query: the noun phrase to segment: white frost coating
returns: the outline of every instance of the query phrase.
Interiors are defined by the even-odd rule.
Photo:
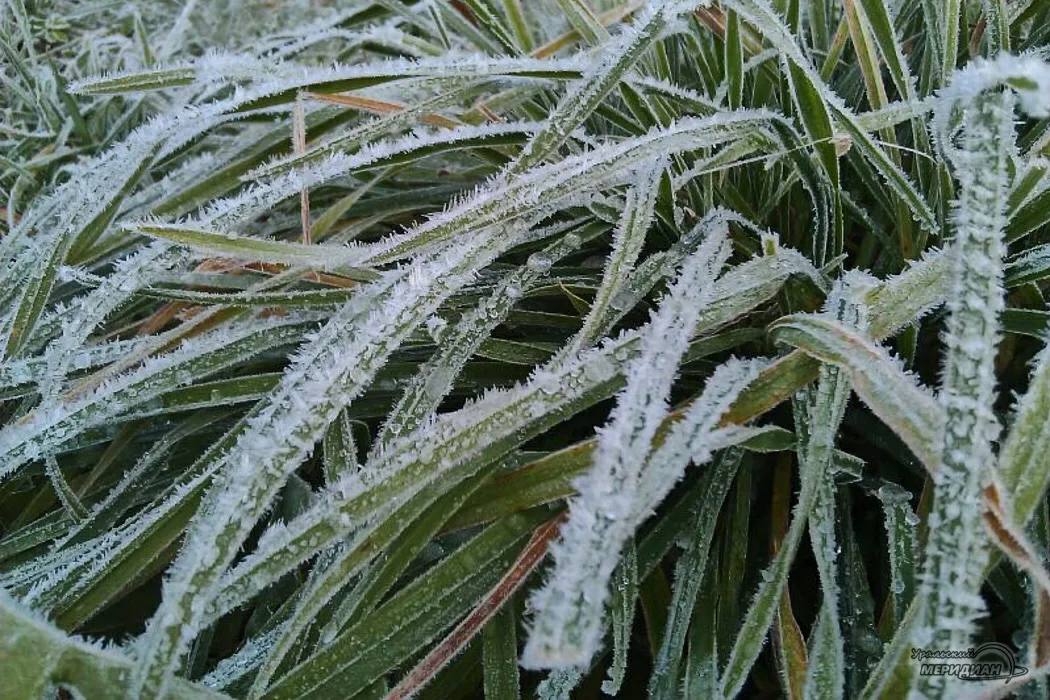
[[[221,148],[192,156],[152,182],[143,185],[124,199],[122,206],[123,216],[147,215],[151,207],[173,193],[181,191],[190,185],[204,179],[219,169],[224,160],[234,157],[235,149],[243,149],[256,142],[265,133],[265,129],[246,126],[237,136],[225,142],[219,141]]]
[[[661,157],[643,169],[627,194],[622,214],[613,236],[612,251],[603,269],[602,280],[580,330],[562,352],[570,353],[590,345],[608,329],[607,320],[613,300],[624,285],[628,284],[645,241],[647,233],[652,224],[660,179],[667,164],[666,158]]]
[[[934,470],[939,461],[936,440],[943,424],[943,413],[930,390],[921,384],[918,377],[904,368],[903,363],[883,346],[825,316],[800,315],[784,317],[774,327],[774,334],[786,336],[788,341],[824,362],[840,366],[850,372],[853,389],[880,419],[890,426],[928,469]]]
[[[254,213],[264,211],[294,194],[304,187],[308,188],[325,183],[347,172],[345,161],[338,156],[282,175],[267,181],[253,183],[235,195],[208,202],[198,215],[180,220],[176,225],[227,230],[248,220]]]
[[[865,302],[870,308],[870,317],[879,319],[878,325],[870,328],[872,337],[880,339],[893,335],[913,321],[922,318],[935,308],[943,304],[949,288],[948,257],[943,250],[928,249],[919,260],[912,261],[904,271],[887,279],[869,293]]]
[[[374,514],[364,526],[341,542],[339,546],[325,551],[319,558],[305,584],[293,610],[289,613],[288,618],[280,627],[271,647],[260,663],[248,694],[252,698],[262,696],[299,639],[307,633],[319,614],[346,585],[348,581],[357,575],[368,562],[367,557],[359,556],[375,533],[379,521],[388,519],[394,512],[387,508]],[[338,619],[329,619],[321,635],[322,639],[333,638],[339,633]],[[381,550],[381,545],[374,548]]]
[[[221,660],[214,669],[201,679],[200,683],[210,688],[220,690],[245,677],[256,669],[271,648],[280,628],[276,627],[250,639],[242,645],[235,654]]]
[[[87,518],[66,531],[54,544],[54,549],[59,550],[91,539],[93,533],[104,532],[111,528],[123,514],[143,501],[140,495],[132,491],[149,482],[149,477],[155,475],[161,460],[167,457],[172,447],[179,441],[211,423],[215,419],[204,413],[200,413],[184,421],[163,435],[145,451],[132,467],[125,471],[118,483],[107,491],[105,497],[93,506]],[[112,549],[106,553],[117,554]],[[154,507],[150,512],[158,512]]]
[[[1046,421],[1050,399],[1050,343],[1035,358],[1028,390],[1018,403],[1010,434],[1002,446],[999,461],[999,473],[1011,496],[1014,521],[1017,526],[1023,528],[1031,518],[1050,480],[1050,421]]]
[[[911,505],[912,494],[901,486],[890,482],[878,488],[877,495],[882,503],[887,540],[888,557],[890,566],[890,584],[892,612],[900,620],[906,612],[906,604],[913,598],[915,583],[914,569],[917,556],[916,545],[918,541],[916,529],[919,519]]]
[[[955,74],[949,86],[938,93],[931,126],[940,147],[953,156],[956,149],[952,146],[953,122],[957,114],[956,109],[966,110],[971,107],[971,102],[987,91],[1000,86],[1008,86],[1016,93],[1021,109],[1032,117],[1044,117],[1050,114],[1050,65],[1036,56],[1016,56],[1008,54],[1003,54],[993,59],[977,58]]]
[[[124,525],[109,530],[93,540],[50,551],[33,560],[33,565],[16,574],[9,575],[0,580],[4,587],[24,594],[20,597],[26,604],[43,611],[49,611],[59,587],[63,593],[75,593],[83,588],[89,574],[98,571],[104,562],[106,553],[128,542],[129,534],[133,536],[153,518],[151,514],[139,520],[135,520],[135,527]]]
[[[579,247],[580,239],[575,233],[568,233],[552,244],[531,256],[526,264],[504,277],[489,296],[462,317],[453,329],[441,329],[440,334],[432,333],[428,319],[428,329],[441,347],[430,360],[421,366],[389,413],[374,443],[373,454],[383,450],[393,440],[414,430],[433,413],[451,388],[454,380],[465,364],[497,326],[504,321],[525,290],[537,282],[551,268],[539,269],[533,262],[538,259],[556,261]]]
[[[866,132],[864,126],[848,105],[828,87],[810,61],[779,14],[767,0],[725,0],[725,6],[739,13],[741,18],[751,24],[781,52],[782,57],[800,70],[818,93],[836,122],[847,131],[855,146],[872,164],[885,182],[911,209],[920,225],[932,232],[937,232],[937,220],[925,199],[917,190],[902,170]]]
[[[32,585],[23,599],[40,610],[51,610],[73,600],[88,586],[97,581],[99,576],[110,569],[147,536],[163,525],[191,495],[200,491],[213,476],[213,471],[199,471],[192,468],[188,476],[168,489],[164,496],[134,518],[89,540],[55,549],[33,561],[37,569],[27,582]]]
[[[46,371],[40,388],[44,401],[37,411],[46,413],[55,407],[58,391],[68,372],[71,354],[108,315],[128,301],[135,292],[149,285],[162,274],[186,262],[189,258],[186,251],[162,241],[143,248],[117,263],[112,273],[103,278],[98,287],[73,300],[62,317],[61,335],[46,348],[45,355]],[[328,172],[325,168],[330,163],[324,163],[314,169],[286,174],[273,182],[247,188],[236,196],[212,205],[196,218],[201,226],[213,225],[229,227],[242,222],[283,200],[292,186],[309,186],[313,178],[324,178]]]
[[[390,262],[404,257],[424,243],[443,241],[456,234],[478,229],[535,211],[552,211],[565,201],[623,181],[638,168],[638,163],[661,155],[711,146],[736,139],[762,128],[765,122],[783,118],[767,110],[742,110],[703,118],[683,119],[663,129],[655,129],[642,136],[608,144],[547,166],[535,168],[508,182],[499,177],[408,231],[388,236],[377,243],[358,247],[368,253],[360,262]],[[509,123],[476,127],[471,126],[430,133],[422,132],[368,146],[353,155],[333,154],[328,159],[300,169],[291,170],[275,179],[254,185],[275,201],[299,192],[303,186],[314,186],[357,169],[365,168],[390,156],[458,138],[469,139],[504,133],[535,131],[539,125],[532,123]],[[249,205],[256,195],[244,193],[215,202],[207,216]],[[182,222],[191,227],[198,225],[192,218]]]
[[[566,140],[592,112],[597,104],[611,92],[631,67],[653,43],[658,40],[663,30],[681,14],[707,3],[696,0],[656,0],[645,4],[633,23],[625,27],[619,34],[603,44],[589,62],[580,80],[573,84],[550,115],[544,129],[527,144],[516,159],[506,170],[506,176],[518,175],[540,163]]]
[[[816,518],[821,519],[821,501],[834,496],[829,493],[835,442],[850,391],[850,384],[844,371],[830,364],[822,364],[819,369],[816,389],[802,391],[802,397],[796,401],[795,424],[800,471],[801,491],[794,507],[790,525],[771,564],[762,572],[760,584],[738,633],[720,682],[722,697],[735,697],[740,691],[752,666],[760,653],[786,584],[790,568],[812,513],[817,508]],[[814,658],[820,658],[821,667],[807,674],[806,698],[834,697],[841,692],[842,659],[841,640],[837,632],[837,612],[827,608],[837,604],[834,593],[829,597],[827,591],[817,630],[821,636],[815,639]],[[874,279],[863,273],[847,273],[833,288],[819,317],[835,324],[838,318],[853,327],[865,328],[868,322],[862,300],[873,284]],[[823,503],[823,520],[810,529],[814,547],[825,546],[825,551],[817,553],[822,579],[831,575],[826,546],[830,538],[825,531],[830,515],[827,511],[829,503]]]
[[[564,362],[553,361],[534,371],[528,381],[511,389],[492,389],[459,410],[436,417],[412,433],[392,442],[386,450],[372,456],[360,472],[346,476],[329,488],[322,500],[292,521],[264,532],[258,548],[227,575],[206,619],[210,620],[240,604],[306,559],[363,528],[373,512],[381,508],[399,506],[423,488],[454,471],[470,468],[474,460],[497,444],[519,444],[528,438],[539,422],[571,414],[582,399],[601,391],[622,377],[629,362],[640,350],[640,332],[634,329]],[[713,298],[719,303],[731,298],[733,302],[713,319],[697,324],[705,333],[767,299],[794,269],[789,264],[763,283],[764,294],[749,294],[742,303],[734,285],[722,284],[734,271],[743,270],[761,278],[770,276],[768,264],[787,251],[783,248],[773,255],[740,265],[716,283]]]
[[[0,242],[0,259],[16,258],[15,268],[22,276],[41,276],[47,267],[38,263],[55,255],[63,257],[76,235],[105,212],[106,208],[116,201],[150,163],[173,152],[213,127],[230,120],[243,118],[248,113],[234,113],[238,108],[261,95],[257,92],[241,92],[229,98],[202,106],[186,105],[167,115],[152,118],[122,141],[98,156],[73,166],[68,180],[31,209],[16,228]],[[37,232],[35,242],[30,240],[30,232]]]
[[[546,206],[551,206],[562,199],[624,182],[640,163],[658,156],[712,146],[737,139],[763,128],[767,122],[784,118],[768,110],[742,110],[701,118],[684,118],[663,129],[654,129],[642,136],[611,143],[552,164],[533,168],[508,181],[500,177],[403,235],[391,237],[377,244],[378,260],[396,259],[418,241],[444,240],[453,235]]]
[[[362,5],[354,1],[343,7],[326,9],[315,6],[311,7],[309,15],[292,26],[281,27],[277,32],[260,38],[254,45],[256,52],[268,58],[279,58],[288,53],[296,51],[303,41],[318,35],[325,35],[329,32],[342,31],[338,28],[361,11]],[[396,26],[400,18],[368,28],[366,34],[375,31],[380,31]],[[348,34],[355,35],[360,33],[347,31]]]
[[[112,378],[90,392],[69,401],[41,406],[22,421],[5,426],[0,432],[0,478],[5,478],[21,465],[54,452],[65,442],[86,430],[111,420],[125,411],[164,392],[252,356],[266,348],[294,341],[301,332],[301,316],[247,322],[225,327],[185,342],[177,349],[146,361],[141,366]]]
[[[748,308],[759,303],[774,292],[788,276],[795,274],[809,276],[819,288],[824,286],[823,278],[808,260],[792,249],[778,248],[776,254],[750,260],[729,270],[718,280],[719,300],[725,303],[703,310],[701,317],[702,324],[710,323],[708,330],[736,317],[736,309]],[[704,232],[714,227],[735,223],[765,236],[752,222],[727,209],[717,207],[706,214],[667,251],[650,256],[637,267],[629,284],[621,288],[611,301],[604,323],[606,329],[611,328],[647,295],[659,281],[673,276],[684,258],[695,248]]]
[[[735,444],[753,434],[750,429],[738,426],[719,427],[721,419],[739,395],[758,375],[767,364],[765,360],[740,360],[732,359],[717,368],[706,384],[700,397],[691,403],[679,420],[675,422],[664,440],[645,461],[635,491],[627,490],[617,498],[629,501],[629,509],[623,513],[623,525],[632,532],[651,515],[656,506],[664,499],[681,477],[690,461],[697,465],[706,464],[717,450]],[[577,488],[581,493],[593,493],[594,485],[592,472],[578,481]],[[604,593],[591,589],[606,588],[603,581],[594,581],[583,596],[585,601]],[[544,615],[538,595],[532,604]],[[563,540],[563,549],[556,549],[554,553],[570,549],[571,543]],[[590,516],[597,522],[604,516],[601,511]],[[543,620],[536,620],[533,629],[534,636]],[[562,529],[575,537],[577,531]],[[602,496],[606,500],[617,497],[606,494]],[[564,561],[585,561],[580,559],[567,559]],[[572,552],[572,556],[582,556],[577,552]],[[524,658],[522,663],[533,663]],[[597,633],[600,641],[601,626]]]
[[[137,70],[116,71],[73,81],[69,84],[70,93],[88,95],[132,92],[174,86],[183,87],[187,82],[205,85],[254,80],[264,77],[271,80],[278,78],[287,70],[278,61],[261,59],[255,56],[216,50],[210,50],[198,59],[182,61],[154,67],[147,71]]]
[[[93,222],[100,221],[126,188],[131,186],[152,159],[157,148],[167,137],[175,123],[173,119],[157,118],[138,128],[126,139],[101,155],[74,168],[69,179],[33,207],[18,225],[0,242],[0,259],[11,260],[5,289],[0,291],[0,303],[19,292],[23,294],[21,303],[25,309],[31,295],[49,292],[47,274],[61,263],[76,240]],[[31,332],[36,319],[26,317],[21,320],[27,326],[21,329],[23,344],[26,332]],[[7,333],[6,344],[15,341]]]
[[[151,158],[152,152],[167,135],[176,121],[169,117],[156,117],[136,129],[125,139],[99,155],[71,167],[69,179],[47,196],[39,199],[13,230],[0,241],[0,258],[6,259],[30,243],[30,235],[51,240],[58,239],[74,226],[84,226],[102,212],[144,162]]]
[[[244,103],[235,97],[201,107],[187,105],[170,115],[154,118],[135,130],[123,141],[99,156],[74,167],[70,179],[28,212],[20,224],[0,242],[0,259],[13,258],[11,284],[0,292],[0,302],[20,289],[26,294],[47,292],[47,271],[62,262],[80,234],[93,222],[101,220],[109,206],[114,206],[149,164],[176,150],[214,126],[245,115],[232,113]],[[158,274],[181,261],[181,254],[156,247],[132,256],[105,285],[82,297],[79,303],[82,313],[71,318],[63,330],[63,338],[51,352],[47,363],[53,368],[45,394],[46,399],[54,398],[55,389],[64,378],[70,348],[79,344],[107,315]],[[264,187],[250,190],[209,213],[212,221],[230,221],[273,204],[277,189]],[[23,336],[33,331],[33,319],[25,318]],[[5,334],[9,336],[14,327],[8,324]]]
[[[710,460],[715,452],[752,434],[752,430],[742,426],[720,426],[720,422],[738,396],[769,363],[763,359],[740,360],[732,358],[717,368],[705,384],[702,394],[688,406],[681,419],[674,423],[666,438],[647,460],[640,489],[634,498],[633,519],[636,527],[649,517],[683,475],[686,465],[690,462],[700,466]]]
[[[1027,250],[1022,254],[1011,260],[1007,263],[1006,270],[1008,277],[1014,277],[1022,279],[1031,274],[1043,275],[1050,267],[1050,244],[1044,244]],[[1015,286],[1016,282],[1010,285]]]
[[[288,167],[331,158],[333,173],[329,177],[364,169],[380,161],[402,154],[409,154],[429,146],[460,143],[509,135],[534,133],[542,127],[541,123],[513,121],[479,125],[467,125],[441,130],[418,128],[408,135],[393,139],[378,141],[349,156],[339,154],[340,149],[347,147],[350,141],[361,141],[375,130],[362,128],[357,132],[318,146],[303,154],[276,161],[243,176],[243,180],[252,181],[271,172],[281,172]],[[388,120],[379,125],[385,129],[396,121]],[[381,120],[365,124],[369,126]]]
[[[621,547],[635,528],[636,496],[643,487],[641,468],[650,452],[655,431],[666,414],[670,390],[701,309],[710,301],[712,285],[729,255],[726,226],[712,229],[696,252],[687,258],[679,275],[643,333],[639,356],[629,365],[627,386],[619,395],[608,424],[600,431],[592,468],[576,483],[579,496],[571,501],[570,515],[552,552],[555,563],[549,582],[531,598],[537,615],[521,661],[529,668],[560,668],[585,664],[597,649],[600,639],[604,604],[608,596],[608,580],[617,563]]]
[[[289,473],[301,463],[336,414],[365,388],[393,350],[454,291],[468,282],[475,271],[488,264],[500,251],[516,243],[490,232],[477,236],[470,246],[455,246],[427,260],[417,261],[411,268],[392,271],[365,288],[299,350],[263,409],[251,418],[231,451],[222,457],[224,468],[190,524],[184,545],[163,588],[164,598],[141,641],[139,649],[140,666],[131,684],[133,695],[162,696],[177,663],[198,631],[207,606],[216,593],[218,580],[252,527],[272,501]]]
[[[703,108],[703,113],[711,113],[719,111],[719,107],[706,96],[689,88],[664,80],[649,76],[637,75],[628,79],[629,83],[644,90],[672,97],[678,100]]]
[[[173,241],[176,246],[189,248],[201,256],[215,256],[237,260],[260,261],[301,267],[315,270],[332,271],[342,266],[352,266],[364,257],[360,249],[327,243],[308,244],[264,238],[247,237],[225,231],[209,230],[196,225],[158,223],[147,221],[137,221],[124,225],[127,232],[150,236],[165,241]],[[188,273],[175,278],[184,284],[194,279]]]
[[[664,129],[655,129],[646,134],[567,158],[559,163],[533,169],[508,183],[498,178],[406,232],[391,235],[371,245],[352,247],[363,252],[360,262],[385,262],[399,259],[428,241],[438,242],[458,233],[479,229],[534,211],[551,211],[566,200],[621,182],[637,168],[637,163],[657,155],[717,145],[753,131],[769,121],[783,118],[773,112],[764,110],[741,110],[734,112],[681,120]],[[367,147],[352,155],[335,154],[318,164],[290,171],[268,182],[254,185],[271,193],[266,195],[277,199],[298,193],[303,184],[296,177],[309,177],[308,186],[322,184],[332,178],[376,163],[389,156],[448,141],[457,134],[467,139],[492,134],[536,130],[539,124],[511,124],[465,127],[432,133],[422,132]],[[252,195],[243,193],[217,201],[212,206],[222,211],[240,208],[242,200],[250,204]],[[185,219],[186,226],[197,226],[195,219]],[[210,209],[207,217],[215,217]]]
[[[430,87],[446,90],[435,95],[424,94],[403,109],[365,122],[344,133],[321,141],[302,153],[282,157],[261,166],[241,179],[253,179],[294,167],[298,167],[304,163],[320,159],[338,152],[352,151],[380,137],[414,125],[424,117],[461,99],[473,83],[465,79],[439,80],[435,79],[427,82],[437,84]],[[460,133],[459,128],[438,132],[456,140],[455,134]],[[405,95],[398,95],[399,101],[404,101]],[[416,147],[427,144],[417,142]],[[397,151],[392,150],[386,155],[390,155]]]
[[[364,535],[374,511],[398,507],[428,485],[471,463],[492,444],[511,439],[523,441],[522,433],[545,416],[561,414],[597,387],[614,380],[623,370],[639,339],[636,332],[579,355],[574,361],[536,369],[527,382],[510,389],[493,389],[456,412],[443,414],[396,441],[370,459],[359,472],[346,475],[327,489],[324,497],[316,505],[287,524],[268,529],[260,539],[259,547],[229,574],[208,616],[210,620],[253,595],[292,567],[322,549],[353,534]]]
[[[122,340],[118,340],[79,347],[69,359],[69,367],[73,370],[82,370],[108,364],[135,352],[151,340],[148,338],[133,338]],[[25,359],[9,361],[0,365],[0,388],[11,388],[42,381],[46,368],[46,363],[43,357],[34,357]]]
[[[56,401],[74,354],[100,322],[129,299],[133,292],[146,285],[159,274],[167,271],[182,261],[182,256],[170,250],[167,244],[155,243],[118,262],[111,273],[102,278],[97,288],[73,300],[70,306],[70,313],[62,328],[61,336],[48,345],[44,355],[46,367],[40,386],[40,391],[44,410]]]
[[[238,87],[230,97],[201,106],[185,105],[173,114],[153,119],[137,129],[125,140],[100,156],[75,168],[70,179],[27,213],[20,225],[0,242],[0,258],[15,260],[15,281],[39,278],[48,267],[38,262],[53,257],[62,258],[76,233],[98,216],[146,164],[174,152],[206,131],[231,120],[240,119],[249,113],[235,111],[257,100],[322,82],[377,76],[461,76],[509,75],[539,71],[576,71],[580,68],[576,59],[536,61],[521,59],[482,59],[470,57],[452,60],[390,61],[361,66],[337,66],[325,69],[296,68],[287,77],[264,82],[246,89]],[[0,293],[0,297],[25,286],[13,285]],[[28,237],[30,231],[42,231],[47,235]],[[78,176],[90,170],[90,177]]]
[[[845,658],[840,616],[840,591],[838,583],[836,559],[839,552],[835,531],[836,513],[834,473],[819,462],[827,459],[827,449],[832,446],[837,427],[820,424],[827,415],[827,407],[816,402],[830,400],[824,386],[831,383],[836,391],[846,391],[848,375],[843,369],[826,366],[821,366],[817,389],[808,388],[797,393],[793,400],[798,456],[803,462],[799,472],[805,478],[817,480],[813,505],[809,520],[809,536],[819,575],[822,601],[811,645],[811,663],[807,666],[805,682],[806,696],[815,700],[841,698],[844,685]],[[846,320],[852,327],[864,328],[864,307],[855,303],[862,290],[870,290],[874,279],[851,270],[836,285],[826,304],[833,316]]]
[[[267,57],[281,59],[290,57],[322,42],[336,40],[340,40],[348,46],[360,46],[367,43],[371,46],[380,46],[390,49],[394,53],[419,59],[423,57],[424,53],[419,46],[412,43],[413,36],[404,32],[392,23],[372,27],[365,31],[354,31],[337,28],[331,28],[304,34],[299,40],[292,42],[283,40],[282,44],[267,54]]]
[[[452,54],[451,58],[397,59],[380,60],[362,64],[319,67],[221,52],[214,52],[192,62],[183,62],[156,69],[180,74],[184,79],[204,84],[249,79],[255,83],[246,87],[238,86],[240,100],[247,96],[255,99],[324,84],[359,79],[403,80],[409,78],[432,77],[455,77],[516,76],[538,73],[579,72],[584,66],[578,57],[541,59],[515,58],[492,58],[474,54]],[[72,91],[87,94],[102,92],[106,84],[150,74],[155,71],[127,71],[76,81],[69,86]],[[233,72],[224,76],[224,70]]]
[[[45,459],[45,472],[63,508],[71,519],[75,522],[80,522],[87,516],[87,512],[83,505],[64,477],[55,457],[49,454]]]
[[[1032,59],[1004,56],[992,61],[980,61],[957,73],[935,113],[934,124],[940,147],[951,160],[960,186],[953,207],[955,242],[951,250],[951,290],[948,296],[949,314],[945,336],[946,358],[939,401],[945,412],[939,467],[934,476],[934,501],[929,518],[929,536],[921,579],[921,593],[927,599],[926,613],[913,634],[914,645],[948,648],[968,645],[984,605],[979,593],[988,554],[988,537],[982,522],[982,490],[995,459],[993,445],[1001,428],[993,411],[996,395],[995,359],[999,337],[999,316],[1004,306],[1002,283],[1007,199],[1010,186],[1009,162],[1016,154],[1013,122],[1015,91],[1023,108],[1044,115],[1050,110],[1050,70],[1045,63]],[[946,678],[923,677],[918,693],[944,693]],[[954,143],[953,121],[958,118],[959,146]],[[1015,90],[996,89],[1004,83]]]

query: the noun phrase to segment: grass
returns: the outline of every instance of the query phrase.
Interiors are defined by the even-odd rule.
[[[1043,697],[1048,691],[1050,372],[1044,292],[1050,279],[1050,2],[842,2],[539,0],[128,3],[7,0],[0,9],[3,93],[0,139],[0,697],[166,698],[769,697]],[[920,650],[966,649],[994,641],[1017,659],[1012,678],[977,681],[924,672]]]

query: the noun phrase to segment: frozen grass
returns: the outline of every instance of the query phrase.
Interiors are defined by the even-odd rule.
[[[954,698],[965,692],[1045,697],[1050,661],[1050,577],[1043,567],[1050,541],[1050,374],[1044,294],[1050,271],[1050,1],[839,2],[540,0],[93,2],[8,0],[0,8],[3,88],[0,171],[0,698],[409,698],[627,697]],[[922,675],[910,648],[966,648],[988,640],[1008,645],[1029,673],[990,685]]]

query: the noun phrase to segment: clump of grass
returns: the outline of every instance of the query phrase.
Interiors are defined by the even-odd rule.
[[[4,91],[0,261],[0,698],[633,697],[957,697],[961,692],[1046,693],[1050,453],[1046,287],[1050,274],[1050,64],[1046,64],[1050,3],[805,3],[577,0],[364,0],[330,8],[307,2],[106,3],[12,0],[0,9]],[[1006,645],[1020,670],[991,686],[928,673],[911,649],[967,649],[985,641]]]

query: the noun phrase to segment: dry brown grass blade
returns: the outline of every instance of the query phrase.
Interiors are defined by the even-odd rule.
[[[293,151],[296,156],[300,156],[306,152],[306,138],[305,115],[302,96],[298,96],[294,104],[292,116],[293,135],[292,139]],[[308,188],[304,187],[300,192],[300,208],[302,232],[302,239],[304,244],[310,244],[312,239],[309,194]]]
[[[348,107],[377,115],[388,115],[406,110],[406,106],[400,103],[351,94],[328,94],[308,92],[303,96],[322,102]],[[428,125],[443,128],[452,128],[462,125],[457,121],[436,113],[427,113],[419,120]]]
[[[548,58],[565,48],[579,41],[582,36],[575,30],[570,30],[532,51],[530,55],[534,58]],[[622,21],[646,4],[639,0],[634,0],[602,13],[597,16],[598,21],[603,27],[608,27]]]
[[[1040,590],[1037,596],[1037,606],[1033,634],[1033,656],[1037,665],[1042,666],[1050,663],[1050,593]]]
[[[785,586],[775,621],[775,631],[773,637],[776,652],[784,666],[786,686],[783,690],[789,699],[803,698],[807,665],[807,649],[804,637],[793,613],[789,590]],[[772,526],[771,541],[771,558],[775,557],[787,532],[790,515],[792,456],[789,452],[779,455],[775,471],[771,513]]]
[[[985,511],[983,515],[984,521],[994,543],[1018,568],[1027,573],[1043,595],[1050,595],[1050,577],[1042,563],[1041,557],[1022,531],[1014,525],[1006,507],[1001,489],[993,482],[985,487],[984,494]]]
[[[502,606],[520,587],[541,562],[551,542],[557,535],[564,516],[559,515],[536,529],[522,552],[509,570],[471,613],[398,683],[386,696],[386,700],[403,700],[412,696],[420,689],[476,636],[480,633],[485,624],[499,611]]]
[[[141,321],[134,333],[139,336],[145,336],[159,332],[180,315],[193,306],[187,302],[166,302],[152,314]],[[227,272],[239,269],[241,265],[230,260],[215,258],[202,261],[193,271],[198,273],[217,272]]]

